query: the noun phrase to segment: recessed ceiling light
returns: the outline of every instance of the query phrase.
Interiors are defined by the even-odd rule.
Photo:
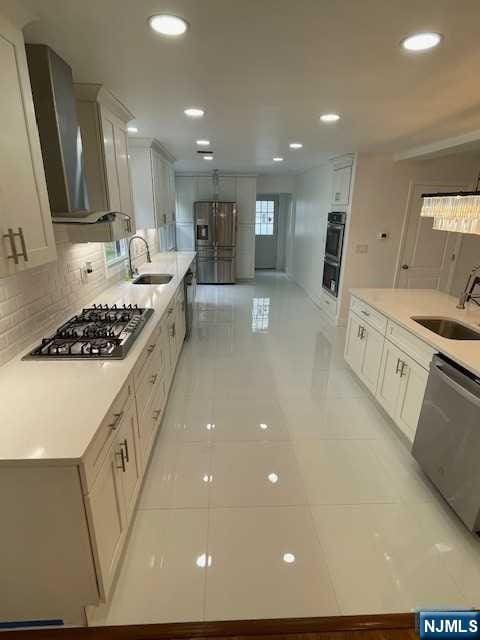
[[[339,114],[333,113],[327,113],[329,114],[324,114],[319,117],[321,121],[326,123],[330,123],[338,121],[340,118]]]
[[[293,149],[301,149],[303,146],[303,144],[298,142],[294,142],[289,144],[289,147]]]
[[[421,32],[423,33],[414,34],[403,39],[401,43],[403,48],[409,51],[418,52],[428,50],[438,45],[442,39],[442,35],[435,32]]]
[[[294,563],[296,558],[295,559],[295,555],[292,553],[285,553],[283,556],[283,561],[286,563],[291,564],[289,563]]]
[[[273,161],[276,162],[283,162],[283,157],[273,157]]]
[[[191,107],[184,110],[185,115],[189,117],[196,118],[202,117],[204,114],[204,110],[195,107]]]
[[[159,14],[150,17],[148,21],[150,26],[154,31],[163,35],[172,36],[177,36],[181,35],[187,31],[189,25],[184,19],[174,15],[166,14]]]
[[[128,126],[127,129],[128,133],[138,133],[138,128],[135,126]]]
[[[213,160],[213,155],[204,155],[203,158],[204,160],[211,161]]]
[[[210,141],[208,140],[200,139],[202,140],[197,140],[196,143],[199,146],[210,146]]]

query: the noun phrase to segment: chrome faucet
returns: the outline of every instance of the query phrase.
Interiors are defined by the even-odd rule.
[[[128,245],[129,277],[132,278],[139,273],[137,267],[133,267],[132,262],[131,248],[131,244],[134,239],[138,239],[143,241],[145,243],[147,256],[147,262],[152,263],[150,253],[149,246],[147,242],[143,237],[138,235],[133,235],[129,240]]]
[[[472,294],[475,287],[480,281],[480,265],[476,265],[471,271],[468,277],[464,290],[460,296],[457,306],[458,309],[465,309],[465,305],[469,300],[474,298]]]

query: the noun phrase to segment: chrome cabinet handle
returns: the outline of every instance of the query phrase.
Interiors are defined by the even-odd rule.
[[[121,443],[121,447],[124,447],[125,449],[125,457],[127,464],[129,461],[129,455],[128,442],[126,438],[125,438],[123,442]]]
[[[115,430],[117,427],[120,421],[123,416],[124,412],[122,410],[121,412],[113,414],[114,420],[109,426],[112,430]]]
[[[18,231],[14,232],[12,228],[8,228],[7,234],[3,234],[3,238],[8,238],[10,243],[11,253],[10,255],[7,255],[7,259],[12,259],[15,264],[19,264],[18,257],[23,257],[24,261],[27,262],[29,261],[27,249],[22,227],[18,227]],[[15,240],[16,236],[20,239],[21,247],[22,248],[21,253],[17,251]]]
[[[156,344],[152,344],[148,346],[147,351],[150,355],[153,352],[156,347]]]
[[[157,420],[161,413],[161,409],[157,409],[159,410],[155,410],[152,415],[152,418],[154,421]]]
[[[370,315],[370,313],[364,310],[361,310],[361,313],[367,317],[371,316]]]
[[[400,358],[397,358],[397,362],[396,369],[395,373],[397,374],[399,373],[400,365],[401,361]]]
[[[152,385],[154,385],[158,377],[158,374],[156,373],[152,375],[149,381]]]
[[[122,469],[122,470],[125,474],[126,470],[125,459],[123,448],[120,448],[120,449],[115,455],[120,457],[120,466],[117,465],[116,468],[118,469]]]
[[[357,338],[360,338],[361,336],[361,325],[358,325],[357,336]]]
[[[407,365],[403,360],[402,362],[400,372],[400,377],[403,377],[405,369],[409,370]]]

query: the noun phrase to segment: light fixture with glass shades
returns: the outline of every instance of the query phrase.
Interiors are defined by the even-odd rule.
[[[433,218],[433,229],[445,231],[480,235],[480,173],[474,191],[466,191],[439,193],[430,193],[422,194],[422,207],[420,213],[421,217],[429,217]]]
[[[158,14],[150,17],[148,21],[150,26],[155,32],[168,36],[179,36],[183,34],[187,31],[189,25],[188,25],[187,21],[180,17],[169,14]]]

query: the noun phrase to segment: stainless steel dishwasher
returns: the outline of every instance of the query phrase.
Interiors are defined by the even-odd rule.
[[[431,479],[443,496],[470,530],[476,532],[480,531],[480,379],[443,356],[434,356],[430,366],[430,372],[412,452],[414,456],[427,476]]]

